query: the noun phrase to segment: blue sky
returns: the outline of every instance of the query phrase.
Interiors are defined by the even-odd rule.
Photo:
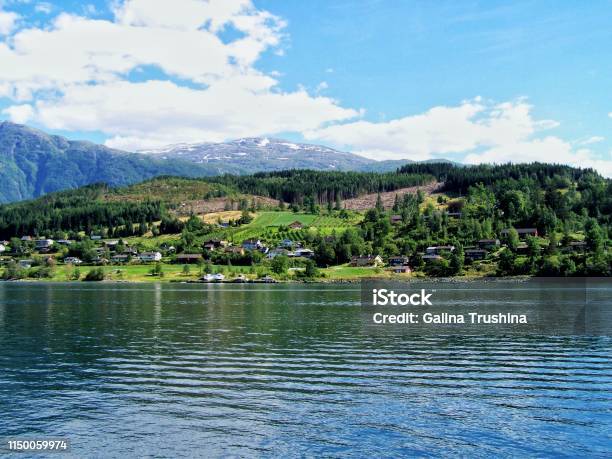
[[[612,27],[612,1],[393,1],[372,0],[352,1],[206,0],[131,0],[123,2],[47,2],[4,0],[0,14],[0,60],[8,66],[0,71],[0,118],[25,123],[75,138],[84,138],[131,150],[185,141],[219,141],[235,137],[265,135],[326,144],[378,159],[447,157],[467,162],[554,161],[595,167],[612,176],[610,129],[612,125]],[[144,49],[145,42],[158,53]]]

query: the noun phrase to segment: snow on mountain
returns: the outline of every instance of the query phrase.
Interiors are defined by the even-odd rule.
[[[144,150],[139,152],[154,155],[159,155],[166,159],[179,159],[207,165],[217,167],[220,173],[228,172],[251,173],[249,172],[279,170],[291,168],[306,168],[320,170],[356,170],[376,162],[351,153],[343,152],[324,146],[291,142],[286,140],[263,137],[253,137],[243,138],[221,143],[209,143],[177,144],[155,149]]]

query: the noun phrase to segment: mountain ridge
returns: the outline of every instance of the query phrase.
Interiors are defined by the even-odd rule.
[[[128,152],[81,140],[72,140],[27,126],[6,121],[0,121],[0,204],[34,198],[51,192],[72,189],[95,183],[105,183],[111,186],[125,186],[161,175],[170,175],[182,177],[202,177],[227,174],[241,175],[292,169],[305,169],[335,171],[382,172],[393,171],[414,161],[404,160],[377,161],[320,145],[300,143],[269,137],[248,137],[220,143],[205,142],[190,144],[185,143],[137,152]]]

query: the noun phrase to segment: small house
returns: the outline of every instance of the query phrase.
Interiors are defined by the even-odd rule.
[[[257,239],[248,239],[243,241],[242,246],[245,250],[253,250],[251,251],[262,249],[263,245],[261,241]]]
[[[108,248],[111,251],[115,251],[117,246],[118,246],[119,242],[118,240],[109,240],[104,242],[104,246]]]
[[[228,241],[219,239],[210,239],[204,243],[203,247],[208,250],[213,250],[219,248],[225,247],[229,245]]]
[[[56,241],[59,244],[64,246],[68,246],[72,244],[73,242],[73,241],[65,239],[60,239]]]
[[[0,253],[2,253],[6,251],[6,246],[4,244],[0,244]]]
[[[77,257],[68,257],[64,258],[64,263],[67,264],[78,265],[82,264],[82,260]]]
[[[411,272],[411,268],[407,265],[399,265],[397,266],[393,266],[391,269],[394,273],[399,274],[410,274]]]
[[[401,215],[396,214],[390,216],[390,222],[393,224],[398,224],[402,222],[403,220]]]
[[[224,250],[225,253],[229,253],[237,255],[241,255],[241,256],[245,254],[245,250],[243,247],[239,246],[229,246],[231,247],[226,247]]]
[[[25,235],[20,238],[20,240],[23,242],[28,242],[32,241],[32,237],[27,235]]]
[[[516,230],[518,234],[519,238],[523,239],[529,236],[535,237],[539,235],[538,234],[537,228],[517,228]],[[502,230],[501,234],[505,237],[509,234],[510,228]]]
[[[39,239],[35,241],[35,245],[36,249],[40,250],[43,249],[48,249],[52,247],[54,243],[55,242],[51,239]]]
[[[460,212],[446,212],[447,217],[456,219],[460,219],[462,215],[462,213]]]
[[[161,261],[163,255],[159,252],[144,252],[139,255],[140,262],[156,262]]]
[[[197,263],[201,260],[203,260],[203,258],[201,254],[179,254],[176,258],[176,262],[182,264],[190,264]]]
[[[304,224],[298,221],[295,221],[290,224],[287,226],[291,229],[297,230],[302,229],[304,228]]]
[[[467,249],[464,251],[464,255],[466,259],[473,260],[482,260],[486,258],[487,252],[486,250],[477,248],[473,249]]]
[[[410,260],[409,261],[409,257],[405,256],[391,256],[393,257],[389,257],[389,265],[392,266],[397,266],[408,265]]]
[[[431,246],[426,248],[426,254],[429,255],[439,255],[442,253],[446,252],[450,252],[452,253],[455,249],[455,247],[451,245],[446,245],[444,246]]]
[[[313,258],[315,256],[315,252],[313,250],[306,248],[301,248],[294,251],[294,256],[297,257]]]
[[[426,254],[422,256],[422,258],[425,263],[429,263],[436,262],[442,260],[442,256],[433,254]]]
[[[500,246],[500,240],[498,239],[482,239],[477,242],[479,248],[482,249],[489,250],[493,250]]]
[[[117,254],[111,257],[111,261],[114,263],[126,263],[130,261],[130,255],[126,254]]]
[[[91,260],[92,264],[97,265],[105,265],[109,263],[109,260],[106,258],[100,256],[96,256]]]
[[[353,256],[351,259],[350,265],[356,267],[376,267],[384,265],[382,258],[378,255],[375,256],[369,255],[365,256]]]

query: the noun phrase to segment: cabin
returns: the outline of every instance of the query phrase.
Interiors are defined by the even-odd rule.
[[[77,257],[68,257],[64,258],[64,263],[67,264],[78,265],[82,264],[82,260]]]
[[[410,260],[409,257],[405,256],[391,256],[393,257],[389,257],[388,261],[390,266],[397,266],[408,265]]]
[[[298,221],[295,221],[290,224],[287,226],[291,229],[297,230],[302,229],[304,228],[304,224]]]
[[[119,242],[118,240],[109,240],[104,242],[104,246],[108,248],[111,251],[115,251],[117,246],[118,246]]]
[[[20,240],[23,242],[28,242],[32,241],[32,237],[27,235],[25,235],[20,238]]]
[[[399,215],[395,214],[397,215],[392,215],[390,216],[390,220],[391,224],[397,224],[402,223],[403,220],[401,215]]]
[[[433,255],[426,254],[422,256],[422,258],[425,263],[429,263],[436,262],[440,260],[442,260],[443,257],[439,255],[431,254]]]
[[[109,263],[109,260],[106,258],[100,256],[96,256],[91,260],[92,264],[97,265],[105,265]]]
[[[487,252],[486,250],[478,248],[479,249],[465,249],[464,254],[465,258],[473,261],[476,260],[482,260],[486,258]]]
[[[537,228],[517,228],[516,230],[519,236],[519,238],[523,239],[529,236],[535,237],[539,235],[538,234]],[[508,234],[510,230],[510,228],[506,229],[505,229],[501,231],[502,236],[507,237]]]
[[[262,242],[258,239],[248,239],[243,241],[242,246],[245,250],[250,250],[252,251],[261,249],[263,246]]]
[[[313,250],[306,248],[301,248],[294,251],[293,256],[298,257],[312,258],[315,256],[315,252]]]
[[[176,258],[176,262],[182,264],[191,264],[200,262],[203,258],[201,254],[179,254]]]
[[[72,244],[73,242],[73,241],[65,239],[60,239],[56,241],[58,245],[68,246]]]
[[[351,259],[350,265],[354,267],[376,267],[385,265],[382,259],[379,255],[374,256],[370,255],[365,256],[353,256]]]
[[[394,266],[391,268],[392,272],[396,273],[397,274],[409,274],[411,273],[411,269],[410,266],[406,265],[397,265],[399,266]]]
[[[493,250],[499,247],[500,245],[500,240],[498,239],[482,239],[477,242],[478,247],[481,249],[489,250]]]
[[[163,255],[159,252],[144,252],[139,255],[140,262],[156,262],[161,261]]]
[[[446,245],[444,246],[431,246],[426,248],[426,255],[440,255],[441,253],[448,252],[453,252],[455,249],[455,247],[451,245]]]

